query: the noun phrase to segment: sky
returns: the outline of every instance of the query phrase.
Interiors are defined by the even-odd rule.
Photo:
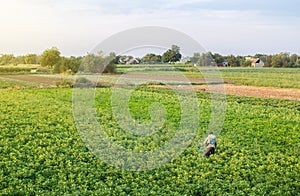
[[[32,53],[40,54],[46,49],[57,47],[64,56],[77,56],[87,54],[101,42],[117,33],[133,28],[147,26],[167,27],[183,33],[196,40],[205,50],[224,55],[253,55],[258,53],[271,54],[287,52],[300,54],[300,13],[298,9],[300,5],[300,1],[295,0],[209,0],[110,0],[0,0],[0,54],[8,54],[23,55]]]

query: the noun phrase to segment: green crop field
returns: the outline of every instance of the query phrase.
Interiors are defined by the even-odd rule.
[[[68,88],[56,89],[46,89],[0,90],[0,195],[7,195],[181,195],[299,195],[300,185],[300,162],[299,158],[300,120],[300,102],[275,99],[266,99],[231,96],[227,96],[227,106],[226,117],[223,128],[218,137],[218,147],[215,155],[206,159],[197,147],[202,144],[205,132],[209,123],[211,102],[209,94],[197,92],[197,96],[200,113],[196,135],[190,146],[178,157],[173,159],[170,163],[148,171],[128,171],[113,167],[92,154],[87,148],[74,124],[72,109],[72,89]],[[179,125],[180,117],[180,105],[175,93],[167,89],[156,89],[145,86],[141,86],[133,93],[129,103],[131,115],[139,122],[148,122],[150,117],[147,111],[152,102],[158,102],[164,105],[167,119],[163,128],[157,133],[149,137],[137,137],[122,130],[118,126],[112,115],[110,96],[111,98],[112,88],[100,88],[95,91],[98,120],[102,123],[108,136],[118,144],[133,151],[149,151],[163,145],[171,139]]]
[[[235,84],[241,85],[274,87],[285,88],[300,88],[300,68],[231,68],[227,67],[225,68],[218,68],[218,70],[225,81],[229,81]],[[162,64],[160,65],[139,65],[135,66],[133,65],[129,66],[119,65],[118,70],[122,73],[126,73],[129,71],[132,73],[144,73],[158,75],[168,75],[173,73],[171,71],[180,73],[189,78],[202,78],[201,70],[202,71],[209,69],[200,67],[199,69],[194,67],[180,64],[176,65],[166,65]]]
[[[286,88],[300,88],[300,69],[298,68],[292,69],[294,68],[283,68],[279,69],[273,68],[222,68],[220,70],[224,79],[232,80],[236,84],[242,85],[261,86],[273,87]]]
[[[219,68],[218,70],[221,78],[223,79],[225,83],[231,83],[239,85],[256,86],[261,86],[283,88],[291,88],[300,89],[300,68]],[[117,75],[102,75],[100,81],[102,80],[106,83],[113,83],[123,74],[140,74],[144,75],[167,76],[174,76],[174,74],[179,74],[180,76],[184,76],[188,78],[199,79],[203,79],[202,72],[207,70],[207,68],[202,68],[198,69],[190,65],[178,64],[173,65],[163,64],[156,65],[117,65]],[[29,84],[27,82],[8,79],[5,77],[10,74],[17,74],[18,72],[29,68],[23,67],[13,69],[9,67],[0,67],[0,88],[21,87],[23,83],[26,88],[30,87],[39,86],[39,84]],[[47,78],[74,80],[74,76],[70,75],[46,74],[27,74],[30,76],[39,76]],[[196,82],[195,84],[203,84],[200,82]]]

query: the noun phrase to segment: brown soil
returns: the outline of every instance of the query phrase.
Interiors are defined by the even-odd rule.
[[[226,93],[231,94],[247,96],[251,96],[267,98],[277,98],[291,100],[295,100],[300,101],[300,89],[281,88],[267,87],[244,86],[238,86],[230,84],[226,84],[228,85],[225,85]]]
[[[198,90],[210,92],[216,92],[229,94],[243,96],[247,96],[267,98],[274,98],[300,101],[300,89],[282,88],[268,87],[246,86],[230,84],[233,81],[223,81],[227,84],[219,85],[221,84],[213,84],[208,86],[206,85],[180,85],[172,86],[172,88],[188,89],[193,90]],[[176,76],[157,76],[138,74],[135,75],[131,74],[126,74],[122,77],[135,78],[139,78],[159,80],[172,81],[184,81],[186,80]],[[204,80],[196,78],[188,78],[189,82],[199,83],[208,82]],[[164,88],[169,88],[168,86],[162,85],[155,85],[153,86]],[[209,80],[213,83],[219,81]]]
[[[38,76],[26,75],[5,75],[7,76],[3,76],[10,79],[20,80],[21,81],[32,82],[44,84],[51,85],[55,85],[56,82],[62,81],[62,79],[58,78],[54,78]]]
[[[271,87],[265,87],[247,86],[243,86],[231,84],[226,84],[222,85],[213,85],[209,86],[205,85],[195,85],[191,86],[179,85],[174,88],[178,88],[183,89],[198,90],[210,92],[216,92],[229,94],[243,96],[261,97],[264,98],[274,98],[291,100],[295,100],[300,101],[300,89],[277,88]],[[165,88],[169,88],[168,86],[158,85],[154,85],[157,87]]]

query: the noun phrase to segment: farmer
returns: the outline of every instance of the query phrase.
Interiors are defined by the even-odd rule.
[[[205,156],[208,157],[212,154],[216,153],[215,152],[215,149],[217,145],[217,139],[215,135],[214,136],[213,132],[210,132],[208,136],[205,140],[204,143],[206,147],[206,151]]]

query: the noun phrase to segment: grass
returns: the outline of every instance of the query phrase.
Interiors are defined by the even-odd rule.
[[[212,70],[219,71],[223,80],[232,82],[237,85],[260,86],[270,87],[287,88],[300,88],[300,68],[232,68],[217,68]],[[158,65],[145,65],[144,67],[140,65],[138,66],[133,65],[131,66],[120,66],[121,73],[132,73],[139,74],[146,73],[144,74],[163,75],[167,76],[175,74],[173,73],[182,74],[189,78],[203,78],[202,73],[206,73],[210,68],[202,68],[198,69],[194,67],[181,64],[177,65],[160,64]]]
[[[260,69],[252,68],[221,68],[220,70],[224,79],[232,80],[235,84],[244,85],[273,87],[284,88],[295,88],[300,89],[300,68],[258,68]]]

